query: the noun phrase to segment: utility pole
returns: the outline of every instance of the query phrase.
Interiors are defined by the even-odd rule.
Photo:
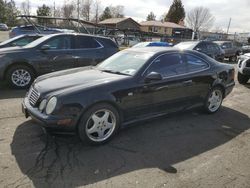
[[[228,35],[231,23],[231,18],[230,18],[227,30],[227,35]]]
[[[80,4],[79,0],[77,0],[77,13],[78,23],[77,27],[78,29],[78,33],[79,31],[79,27],[80,13]]]

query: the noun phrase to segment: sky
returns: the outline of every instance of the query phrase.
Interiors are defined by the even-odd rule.
[[[215,18],[213,29],[226,31],[229,23],[230,18],[232,19],[230,28],[229,33],[240,32],[250,32],[250,0],[182,0],[186,13],[192,9],[198,6],[202,6],[210,9],[210,11]],[[145,20],[148,14],[152,11],[156,15],[158,20],[165,13],[167,12],[173,0],[101,0],[102,9],[110,5],[116,6],[117,5],[124,5],[124,12],[126,17],[131,17],[139,22]],[[32,9],[32,13],[35,13],[36,7],[45,4],[49,6],[53,6],[54,0],[30,0],[31,5]],[[55,0],[56,6],[61,6],[64,4],[65,0]],[[15,0],[18,6],[20,5],[23,0]]]

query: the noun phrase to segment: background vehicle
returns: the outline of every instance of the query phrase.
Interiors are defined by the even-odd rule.
[[[0,23],[0,31],[7,31],[9,29],[7,25],[2,23]]]
[[[193,51],[181,51],[171,48],[155,48],[131,48],[117,53],[104,61],[96,67],[88,68],[83,68],[61,71],[37,78],[24,100],[23,107],[23,111],[27,117],[30,116],[42,124],[46,128],[68,131],[76,131],[82,140],[94,144],[101,144],[111,139],[119,129],[120,125],[125,125],[136,121],[143,120],[194,107],[203,106],[208,113],[214,113],[219,110],[223,99],[231,92],[234,86],[234,67],[230,65],[222,64],[203,54]]]
[[[250,53],[242,55],[241,55],[238,60],[238,66],[237,64],[238,74],[238,80],[240,84],[246,84],[250,78]]]
[[[41,26],[35,26],[39,29],[40,33],[38,33],[37,29],[32,25],[22,25],[24,26],[19,26],[12,28],[12,29],[9,34],[9,37],[12,38],[19,35],[28,34],[46,34],[63,33],[70,33],[74,32],[73,30],[61,29],[53,28],[49,28]]]
[[[250,52],[250,45],[243,45],[242,48],[242,52],[243,54],[248,53]]]
[[[174,46],[177,48],[182,49],[195,50],[205,54],[209,56],[218,61],[223,62],[224,58],[224,54],[225,54],[224,50],[221,49],[216,43],[208,41],[192,41],[188,42],[182,42]]]
[[[67,33],[69,34],[53,34],[42,37],[21,48],[20,47],[4,48],[0,50],[0,79],[4,79],[8,81],[11,86],[17,88],[27,88],[32,82],[36,76],[37,76],[55,71],[84,66],[95,65],[118,51],[118,47],[112,40],[108,38],[90,35]]]
[[[237,56],[239,56],[242,51],[241,47],[235,45],[233,42],[229,41],[215,41],[215,43],[217,43],[225,52],[225,58],[229,58],[229,61],[232,62],[236,62],[237,58]]]
[[[132,47],[132,48],[145,47],[167,47],[172,46],[168,43],[166,42],[141,42],[137,44]]]
[[[31,34],[29,35],[20,35],[16,37],[6,40],[0,43],[0,48],[12,47],[17,46],[24,46],[43,36],[45,35],[37,34]]]

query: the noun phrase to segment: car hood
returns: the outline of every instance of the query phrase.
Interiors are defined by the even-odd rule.
[[[1,48],[0,50],[0,54],[6,54],[11,53],[22,52],[29,49],[18,46],[15,46],[17,47],[11,47]]]
[[[61,94],[67,91],[71,91],[80,90],[98,85],[103,84],[101,85],[106,84],[112,82],[112,81],[116,81],[130,77],[130,76],[114,74],[110,73],[103,72],[94,68],[88,67],[83,67],[81,68],[71,69],[52,73],[41,76],[37,78],[33,85],[38,92],[44,95],[51,93]]]

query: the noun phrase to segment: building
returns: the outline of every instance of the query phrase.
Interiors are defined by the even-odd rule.
[[[183,38],[187,39],[187,38],[191,39],[192,35],[192,30],[186,27],[185,26],[170,22],[152,21],[145,21],[140,23],[141,27],[141,31],[148,32],[150,32],[158,34],[175,38]]]
[[[139,31],[140,29],[140,24],[131,18],[109,18],[111,19],[107,19],[100,22],[98,24],[109,28],[123,30],[130,30]]]
[[[204,31],[200,31],[199,34],[199,39],[202,40],[216,41],[219,40],[227,40],[227,35],[226,33],[218,32],[212,32]]]

